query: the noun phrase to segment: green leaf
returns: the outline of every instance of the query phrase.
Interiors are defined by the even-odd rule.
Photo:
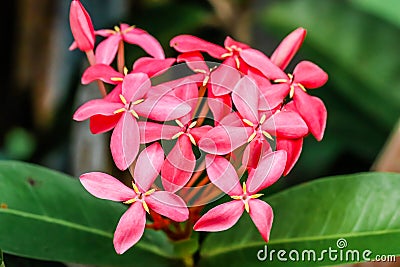
[[[2,161],[0,165],[0,219],[1,223],[0,232],[0,246],[6,253],[37,259],[88,264],[114,266],[170,266],[181,260],[187,260],[197,249],[197,238],[172,243],[163,232],[150,230],[146,230],[140,242],[123,255],[117,255],[114,250],[112,240],[115,228],[120,217],[126,209],[124,205],[105,200],[97,199],[86,192],[78,180],[61,173],[31,164],[12,161]]]
[[[351,0],[350,3],[359,8],[367,12],[377,16],[388,21],[388,22],[392,23],[400,28],[400,17],[398,11],[400,8],[400,2],[397,0],[387,0],[383,1],[379,0]]]
[[[337,176],[315,180],[289,189],[265,199],[273,208],[275,216],[271,233],[271,237],[267,247],[268,251],[284,249],[288,253],[292,250],[296,250],[301,254],[305,250],[315,250],[318,259],[322,250],[332,248],[344,253],[348,250],[358,250],[361,259],[364,250],[372,251],[371,259],[376,255],[400,255],[399,243],[400,237],[400,196],[397,189],[400,188],[400,175],[388,173],[360,173],[351,175]],[[257,257],[257,253],[265,248],[265,243],[261,238],[259,233],[247,214],[244,214],[237,224],[232,228],[223,232],[209,234],[202,245],[200,266],[220,266],[221,262],[228,266],[260,266],[260,262]],[[344,262],[330,260],[326,254],[321,261],[307,262],[306,266],[337,265]],[[273,266],[280,266],[295,265],[304,266],[304,262],[278,261],[275,252]],[[347,247],[339,249],[336,242],[343,237],[347,243]]]
[[[5,266],[3,259],[3,254],[1,250],[0,251],[0,267],[5,267]]]

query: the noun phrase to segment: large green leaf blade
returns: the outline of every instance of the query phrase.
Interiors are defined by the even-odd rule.
[[[67,175],[38,166],[21,162],[5,161],[0,163],[0,219],[1,223],[0,232],[0,246],[4,252],[21,256],[46,260],[113,266],[167,266],[195,252],[197,248],[197,243],[195,239],[172,243],[162,232],[147,230],[139,243],[126,253],[122,255],[117,255],[114,250],[112,242],[113,233],[120,217],[126,209],[125,205],[104,200],[97,199],[86,192],[77,179],[73,179]]]
[[[291,249],[301,252],[305,250],[316,250],[317,260],[322,250],[331,248],[338,250],[337,241],[343,237],[346,241],[348,246],[342,250],[358,250],[361,261],[363,251],[368,250],[372,251],[371,259],[376,255],[400,255],[399,243],[400,237],[400,195],[398,191],[400,187],[400,175],[387,173],[361,173],[320,179],[291,188],[265,199],[273,207],[275,216],[270,240],[267,251],[284,249],[289,253]],[[223,232],[209,234],[202,245],[201,252],[201,266],[219,266],[221,261],[230,266],[259,266],[261,262],[257,259],[257,253],[264,248],[265,243],[246,213],[233,228]],[[336,265],[341,261],[332,261],[326,256],[320,261],[313,261],[307,262],[307,266]],[[273,258],[273,266],[304,265],[305,261],[278,261],[275,254]],[[349,257],[348,263],[353,259]]]

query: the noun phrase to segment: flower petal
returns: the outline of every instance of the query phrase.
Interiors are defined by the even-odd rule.
[[[191,110],[190,106],[175,96],[169,95],[162,96],[152,96],[148,98],[143,102],[135,106],[135,111],[140,115],[144,117],[158,121],[167,121],[176,119],[188,114]]]
[[[238,176],[234,168],[230,162],[225,158],[221,156],[207,155],[205,156],[206,163],[206,168],[208,176],[211,182],[219,188],[224,192],[229,195],[240,195],[243,193]]]
[[[247,145],[243,154],[242,160],[242,164],[248,168],[256,168],[260,160],[264,154],[264,153],[269,146],[268,142],[264,139],[264,140],[259,139],[255,139],[252,141]]]
[[[253,194],[258,192],[268,187],[273,184],[281,177],[286,165],[287,153],[283,150],[279,150],[270,153],[264,156],[260,161],[257,167],[254,171],[250,172],[246,183],[249,194]]]
[[[150,55],[155,58],[158,59],[165,59],[165,55],[162,47],[156,38],[155,38],[147,32],[145,30],[137,28],[132,28],[134,29],[130,30],[123,34],[123,38],[125,42],[132,44],[138,45],[140,47]]]
[[[233,39],[229,36],[228,35],[224,41],[224,45],[225,47],[229,47],[236,46],[237,48],[244,49],[250,48],[247,44],[240,42],[237,41]]]
[[[119,44],[122,40],[120,34],[115,34],[108,37],[102,41],[97,45],[95,53],[96,61],[97,64],[103,64],[110,65],[114,59],[117,53]]]
[[[268,243],[273,221],[273,211],[270,205],[265,202],[258,199],[252,199],[248,201],[249,205],[249,214],[261,235],[266,242]]]
[[[170,42],[170,46],[172,47],[179,52],[188,52],[199,51],[208,53],[211,56],[215,58],[220,59],[223,54],[227,52],[226,49],[220,46],[191,35],[181,35],[174,37]]]
[[[162,124],[151,122],[139,121],[138,123],[140,132],[141,142],[142,144],[146,143],[150,143],[159,140],[163,139],[167,140],[171,140],[173,136],[179,132],[181,128],[180,127],[166,124]]]
[[[273,135],[286,138],[295,139],[303,137],[308,133],[308,128],[306,124],[299,114],[293,111],[287,110],[282,110],[284,111],[277,112],[273,115],[262,125],[262,129]]]
[[[75,40],[76,45],[80,50],[84,51],[88,51],[94,49],[95,38],[93,25],[90,17],[88,13],[79,0],[72,0],[70,6],[70,11],[69,15],[70,27]]]
[[[259,90],[255,82],[246,76],[245,76],[239,80],[239,81],[236,85],[232,93],[232,99],[238,111],[243,118],[248,120],[255,124],[258,124],[258,118],[259,96]]]
[[[320,67],[313,63],[308,61],[303,61],[296,65],[293,73],[294,77],[294,82],[302,84],[305,87],[309,89],[317,88],[322,86],[327,82],[328,78],[328,74],[321,69]]]
[[[112,84],[116,84],[120,82],[113,80],[113,78],[124,78],[124,75],[115,70],[110,66],[105,64],[97,64],[95,65],[89,66],[84,72],[81,80],[82,84],[88,84],[96,80],[101,80],[107,83]]]
[[[224,155],[229,153],[246,143],[253,130],[251,127],[246,127],[224,126],[220,125],[210,130],[204,137],[200,139],[199,144],[199,148],[203,150],[208,153],[218,155]]]
[[[209,67],[204,60],[204,59],[201,53],[197,51],[192,51],[194,52],[189,52],[180,54],[177,58],[177,63],[185,62],[192,71],[197,72],[203,72],[207,75],[210,71]]]
[[[95,115],[91,117],[90,118],[90,129],[91,133],[96,134],[98,134],[106,132],[114,128],[120,119],[122,115],[122,113],[111,116]]]
[[[260,51],[253,49],[246,49],[242,51],[241,50],[240,55],[245,62],[252,67],[258,70],[269,79],[273,80],[278,79],[288,79],[287,75],[278,67],[272,63],[270,59]]]
[[[142,192],[145,192],[149,190],[151,186],[154,182],[158,175],[161,169],[161,167],[164,161],[164,153],[162,148],[159,143],[153,143],[153,144],[145,148],[139,155],[135,166],[134,173],[133,177],[137,185]]]
[[[294,99],[295,105],[300,114],[306,123],[310,131],[318,141],[322,140],[324,133],[326,125],[327,115],[327,111],[325,106],[323,102],[319,98],[309,95],[305,92],[299,88],[295,89]]]
[[[127,102],[133,102],[136,100],[142,99],[147,92],[150,88],[151,86],[151,82],[147,75],[143,73],[131,73],[126,75],[122,83],[122,93],[125,98],[126,98]]]
[[[175,221],[180,222],[187,220],[189,216],[189,212],[185,202],[184,202],[182,198],[175,194],[170,192],[164,191],[156,191],[146,198],[145,200],[149,207],[154,211]]]
[[[277,144],[276,150],[283,150],[287,152],[287,160],[285,169],[283,175],[286,176],[291,170],[292,169],[299,158],[302,150],[303,140],[303,138],[295,139],[285,139],[277,138],[276,142]]]
[[[233,226],[239,219],[243,213],[244,209],[244,205],[242,201],[236,200],[235,200],[219,205],[210,210],[199,219],[196,223],[193,228],[196,231],[203,231],[214,232],[226,230]]]
[[[139,129],[137,122],[133,115],[125,111],[120,120],[113,131],[111,138],[110,147],[113,159],[117,167],[121,170],[126,170],[133,162],[138,154],[140,142]]]
[[[146,213],[140,201],[137,201],[130,206],[128,210],[124,213],[120,219],[114,234],[114,238],[113,241],[115,250],[118,254],[122,254],[138,242],[142,236],[144,232],[146,221]]]
[[[160,75],[167,71],[175,61],[175,58],[171,58],[161,59],[146,57],[142,57],[135,61],[132,72],[137,73],[143,73],[147,74],[150,78],[155,76]]]
[[[241,77],[241,76],[238,70],[227,65],[223,64],[221,64],[215,70],[211,72],[210,78],[211,90],[212,90],[214,95],[217,96],[228,94],[232,91],[237,83]]]
[[[98,172],[91,172],[80,175],[80,181],[87,191],[94,196],[98,198],[116,201],[122,202],[133,198],[137,195],[132,189],[125,186],[122,182],[110,175],[104,173]]]
[[[161,170],[162,182],[163,186],[166,191],[175,192],[182,188],[189,180],[194,170],[196,163],[196,159],[192,149],[192,143],[187,135],[181,135],[175,145],[166,158],[163,165]]]
[[[212,90],[208,90],[208,94],[207,103],[212,113],[214,122],[215,122],[215,125],[219,125],[221,121],[224,118],[231,113],[232,109],[232,103],[231,96],[229,95],[223,95],[216,97],[218,96],[213,95]]]
[[[193,128],[188,130],[188,131],[193,137],[196,143],[197,144],[202,137],[206,135],[208,131],[210,131],[213,127],[209,125],[204,125],[204,126]]]
[[[300,27],[295,30],[285,37],[273,53],[271,57],[271,62],[283,70],[286,68],[301,46],[306,36],[306,30]]]
[[[94,99],[85,103],[76,110],[73,116],[73,119],[77,121],[83,121],[95,115],[101,115],[110,116],[114,115],[114,111],[119,109],[123,107],[123,105],[119,103],[115,103],[107,101],[103,99]]]

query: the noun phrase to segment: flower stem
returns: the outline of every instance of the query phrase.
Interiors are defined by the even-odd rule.
[[[90,65],[92,66],[96,64],[96,60],[94,55],[93,50],[88,50],[90,51],[86,51],[86,55]],[[104,83],[101,80],[97,80],[98,88],[103,98],[104,97],[107,95],[107,91],[106,91]]]
[[[124,43],[122,40],[119,43],[118,49],[117,62],[117,66],[118,70],[120,73],[124,73],[125,62]]]

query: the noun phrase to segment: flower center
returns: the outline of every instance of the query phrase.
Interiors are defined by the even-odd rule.
[[[145,99],[140,99],[132,102],[128,102],[122,94],[119,95],[121,102],[126,106],[123,108],[121,108],[114,111],[114,114],[117,114],[123,112],[130,112],[135,118],[139,119],[139,117],[135,110],[133,108],[134,106],[143,102],[144,100]]]
[[[258,124],[255,124],[249,120],[245,119],[242,119],[243,122],[247,125],[251,127],[253,127],[253,132],[250,136],[247,141],[250,142],[256,138],[258,135],[258,138],[261,138],[262,136],[273,141],[274,140],[271,134],[264,130],[262,130],[262,124],[264,124],[266,120],[266,114],[263,114],[260,119]]]
[[[247,183],[243,182],[243,194],[241,195],[235,196],[237,195],[231,196],[232,199],[237,200],[241,200],[243,203],[245,207],[245,209],[249,214],[250,209],[249,204],[249,200],[258,198],[264,195],[262,194],[258,194],[248,195],[247,193],[247,189],[246,184]]]
[[[185,134],[189,137],[190,141],[196,146],[197,146],[196,142],[193,136],[190,132],[190,129],[194,128],[196,126],[197,122],[198,121],[193,121],[189,124],[190,123],[184,124],[179,120],[175,120],[176,124],[181,127],[181,131],[176,134],[172,137],[172,139],[176,139],[182,135]]]
[[[273,81],[276,83],[286,83],[290,85],[290,89],[289,96],[291,98],[293,98],[296,86],[300,88],[304,91],[306,92],[306,88],[300,83],[298,83],[294,82],[294,75],[289,73],[287,75],[289,79],[277,79]]]
[[[142,202],[143,207],[147,213],[151,213],[149,211],[149,208],[146,202],[145,201],[145,197],[151,195],[154,191],[155,193],[155,189],[148,190],[148,191],[144,193],[140,192],[140,191],[134,182],[132,182],[132,186],[137,196],[128,200],[123,202],[124,204],[128,204],[129,205],[134,203],[138,201]]]

